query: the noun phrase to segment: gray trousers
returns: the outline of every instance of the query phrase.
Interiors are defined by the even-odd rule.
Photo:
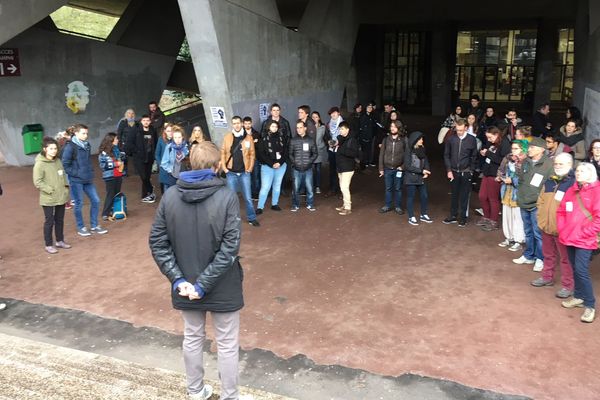
[[[218,351],[218,369],[221,382],[221,400],[237,400],[239,395],[238,386],[239,340],[240,311],[227,313],[219,313],[211,312],[211,317],[213,322]],[[181,311],[184,322],[183,354],[186,371],[188,394],[194,394],[201,392],[204,386],[203,346],[205,339],[206,311]]]

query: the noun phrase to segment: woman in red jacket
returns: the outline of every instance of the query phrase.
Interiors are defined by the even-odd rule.
[[[597,238],[600,231],[600,183],[597,177],[595,167],[589,163],[580,163],[575,172],[576,182],[565,194],[557,211],[557,224],[559,235],[559,241],[567,247],[568,256],[574,271],[575,291],[572,299],[561,302],[564,308],[586,307],[581,317],[582,322],[593,322],[595,315],[595,301],[589,267],[592,251],[598,248]]]

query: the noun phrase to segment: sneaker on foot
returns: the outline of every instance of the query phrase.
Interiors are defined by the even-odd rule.
[[[516,264],[534,264],[535,262],[535,260],[531,260],[522,255],[522,256],[516,259],[513,259],[512,262]]]
[[[316,211],[316,208],[313,206],[308,206],[306,207],[309,211],[313,212],[311,211]]]
[[[315,190],[315,194],[321,194],[321,191],[319,187],[316,187]]]
[[[109,218],[107,217],[109,216],[103,215],[102,218],[103,221],[108,221]]]
[[[342,209],[339,213],[339,215],[343,215],[344,216],[349,215],[351,214],[351,210],[349,209]]]
[[[486,226],[489,222],[490,220],[488,218],[482,217],[474,224],[477,226],[481,227]]]
[[[554,285],[554,281],[552,280],[547,280],[542,277],[540,277],[530,282],[531,285],[535,287],[552,286]]]
[[[558,291],[556,292],[555,296],[558,298],[566,299],[573,295],[573,291],[563,287]]]
[[[71,202],[67,202],[65,205],[65,209],[69,210],[73,208],[73,204],[72,206]]]
[[[272,205],[271,208],[271,210],[276,211],[282,211],[281,207],[278,205]]]
[[[77,234],[84,237],[89,236],[91,236],[91,234],[85,226],[77,231]]]
[[[256,216],[257,215],[259,215],[263,214],[263,209],[259,208],[258,207],[255,211]]]
[[[91,228],[91,232],[96,233],[102,235],[108,233],[108,230],[104,228],[102,228],[99,224],[98,226]]]
[[[54,254],[58,253],[58,250],[53,246],[46,246],[44,250],[50,254]]]
[[[404,210],[402,208],[398,207],[396,207],[394,211],[395,211],[395,213],[399,215],[403,215],[404,214]]]
[[[72,247],[71,245],[64,242],[64,241],[60,241],[55,243],[55,247],[65,249],[70,249]]]
[[[595,309],[593,308],[586,307],[581,317],[581,320],[582,322],[591,323],[594,321],[595,317]]]
[[[454,217],[446,217],[442,222],[442,223],[447,224],[453,224],[458,222],[458,220]]]
[[[427,223],[431,223],[434,221],[426,214],[424,214],[420,216],[420,221]]]
[[[253,226],[254,227],[259,227],[260,225],[260,223],[256,220],[252,220],[254,221],[248,221],[249,225]]]
[[[338,207],[336,207],[335,210],[339,212],[340,211],[344,210],[344,207],[342,206]]]
[[[146,197],[142,199],[142,202],[147,203],[154,203],[156,199],[156,198],[155,194],[151,194]]]
[[[461,227],[462,228],[466,227],[467,223],[465,220],[462,220],[458,221],[458,227]]]
[[[544,264],[543,260],[537,259],[536,259],[533,267],[533,271],[536,272],[540,272],[543,270]]]
[[[6,307],[7,307],[5,303],[0,303],[0,311],[6,309]]]
[[[297,206],[292,206],[291,209],[292,212],[297,212],[299,209],[299,207]]]
[[[212,386],[208,384],[204,384],[204,386],[201,392],[193,394],[189,394],[188,398],[191,400],[208,400],[213,394],[213,390]]]
[[[567,308],[573,308],[580,307],[584,307],[583,303],[585,302],[581,299],[578,299],[574,297],[570,299],[562,302],[561,303],[562,307]]]
[[[475,212],[482,216],[484,215],[483,209],[481,208],[477,208],[476,207]]]
[[[516,242],[515,241],[508,249],[509,251],[516,252],[522,250],[522,245],[520,243]]]
[[[408,223],[414,226],[418,226],[419,224],[416,218],[416,217],[413,216],[408,219]]]
[[[379,213],[386,213],[392,210],[391,209],[391,208],[386,206],[379,208]]]
[[[506,239],[497,245],[500,247],[501,247],[505,248],[511,246],[511,242],[507,239]]]

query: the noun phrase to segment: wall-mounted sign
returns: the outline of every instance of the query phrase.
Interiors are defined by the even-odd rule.
[[[68,90],[65,94],[67,107],[75,114],[84,113],[89,102],[89,91],[88,87],[84,85],[83,81],[73,81],[66,86]]]
[[[0,77],[5,77],[20,76],[21,74],[20,64],[19,60],[18,49],[14,48],[0,48]]]
[[[224,107],[220,107],[220,106],[215,107],[211,106],[210,108],[213,124],[214,127],[225,128],[227,128],[227,122],[225,114]]]
[[[268,103],[261,103],[259,106],[259,115],[261,123],[268,119],[269,117],[269,110],[270,104]]]

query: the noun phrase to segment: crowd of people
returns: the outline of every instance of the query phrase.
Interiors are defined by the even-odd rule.
[[[279,104],[271,104],[269,117],[255,130],[252,118],[235,116],[218,149],[197,125],[188,137],[180,125],[168,123],[155,102],[151,102],[147,113],[138,120],[129,108],[115,131],[107,134],[100,145],[98,159],[106,193],[101,213],[102,221],[114,221],[114,199],[121,191],[122,182],[132,165],[141,181],[140,201],[152,204],[157,198],[151,176],[157,172],[162,198],[149,242],[156,262],[171,282],[174,308],[184,310],[185,333],[184,348],[190,393],[209,393],[198,368],[198,338],[204,330],[206,310],[215,312],[224,318],[213,321],[224,334],[216,340],[234,344],[223,351],[233,353],[239,330],[239,310],[243,305],[239,278],[243,273],[237,256],[240,235],[238,197],[233,193],[241,193],[248,225],[259,227],[258,217],[264,214],[270,196],[270,211],[283,212],[279,199],[284,190],[291,190],[291,212],[298,213],[302,208],[315,213],[317,194],[341,199],[336,213],[345,217],[352,214],[351,181],[356,172],[375,167],[383,181],[383,205],[378,212],[404,215],[403,196],[409,225],[432,224],[429,214],[427,183],[432,173],[422,131],[408,132],[397,110],[388,102],[380,114],[374,102],[356,105],[345,121],[338,107],[329,108],[327,122],[306,104],[298,107],[295,122],[284,119]],[[561,286],[556,293],[565,308],[584,307],[581,322],[594,322],[595,301],[589,269],[591,258],[598,248],[600,222],[600,139],[593,139],[587,149],[580,110],[570,107],[563,125],[555,128],[550,121],[548,103],[540,106],[527,126],[514,108],[500,118],[492,106],[483,107],[475,94],[466,108],[459,104],[443,123],[438,138],[443,148],[443,162],[451,193],[448,216],[441,221],[446,225],[467,226],[472,208],[481,215],[474,224],[486,232],[502,231],[504,238],[498,245],[521,255],[511,261],[531,266],[541,275],[530,283],[534,287],[554,286],[557,263],[560,268]],[[47,137],[34,165],[33,178],[45,216],[44,231],[45,249],[50,255],[72,246],[65,242],[63,229],[65,210],[72,203],[79,236],[104,235],[108,230],[99,224],[100,200],[96,189],[87,126],[79,124],[68,128],[58,140]],[[230,381],[224,387],[236,394],[236,368],[218,348]],[[91,201],[89,227],[84,222],[82,210],[84,193]],[[204,225],[202,240],[191,241],[200,231],[182,226]],[[478,191],[479,208],[471,206],[471,191]],[[418,191],[420,210],[415,214],[414,200]],[[323,164],[328,164],[329,176],[325,178]],[[208,238],[205,250],[197,246]],[[211,237],[218,230],[224,237]],[[212,299],[201,304],[197,299]]]

